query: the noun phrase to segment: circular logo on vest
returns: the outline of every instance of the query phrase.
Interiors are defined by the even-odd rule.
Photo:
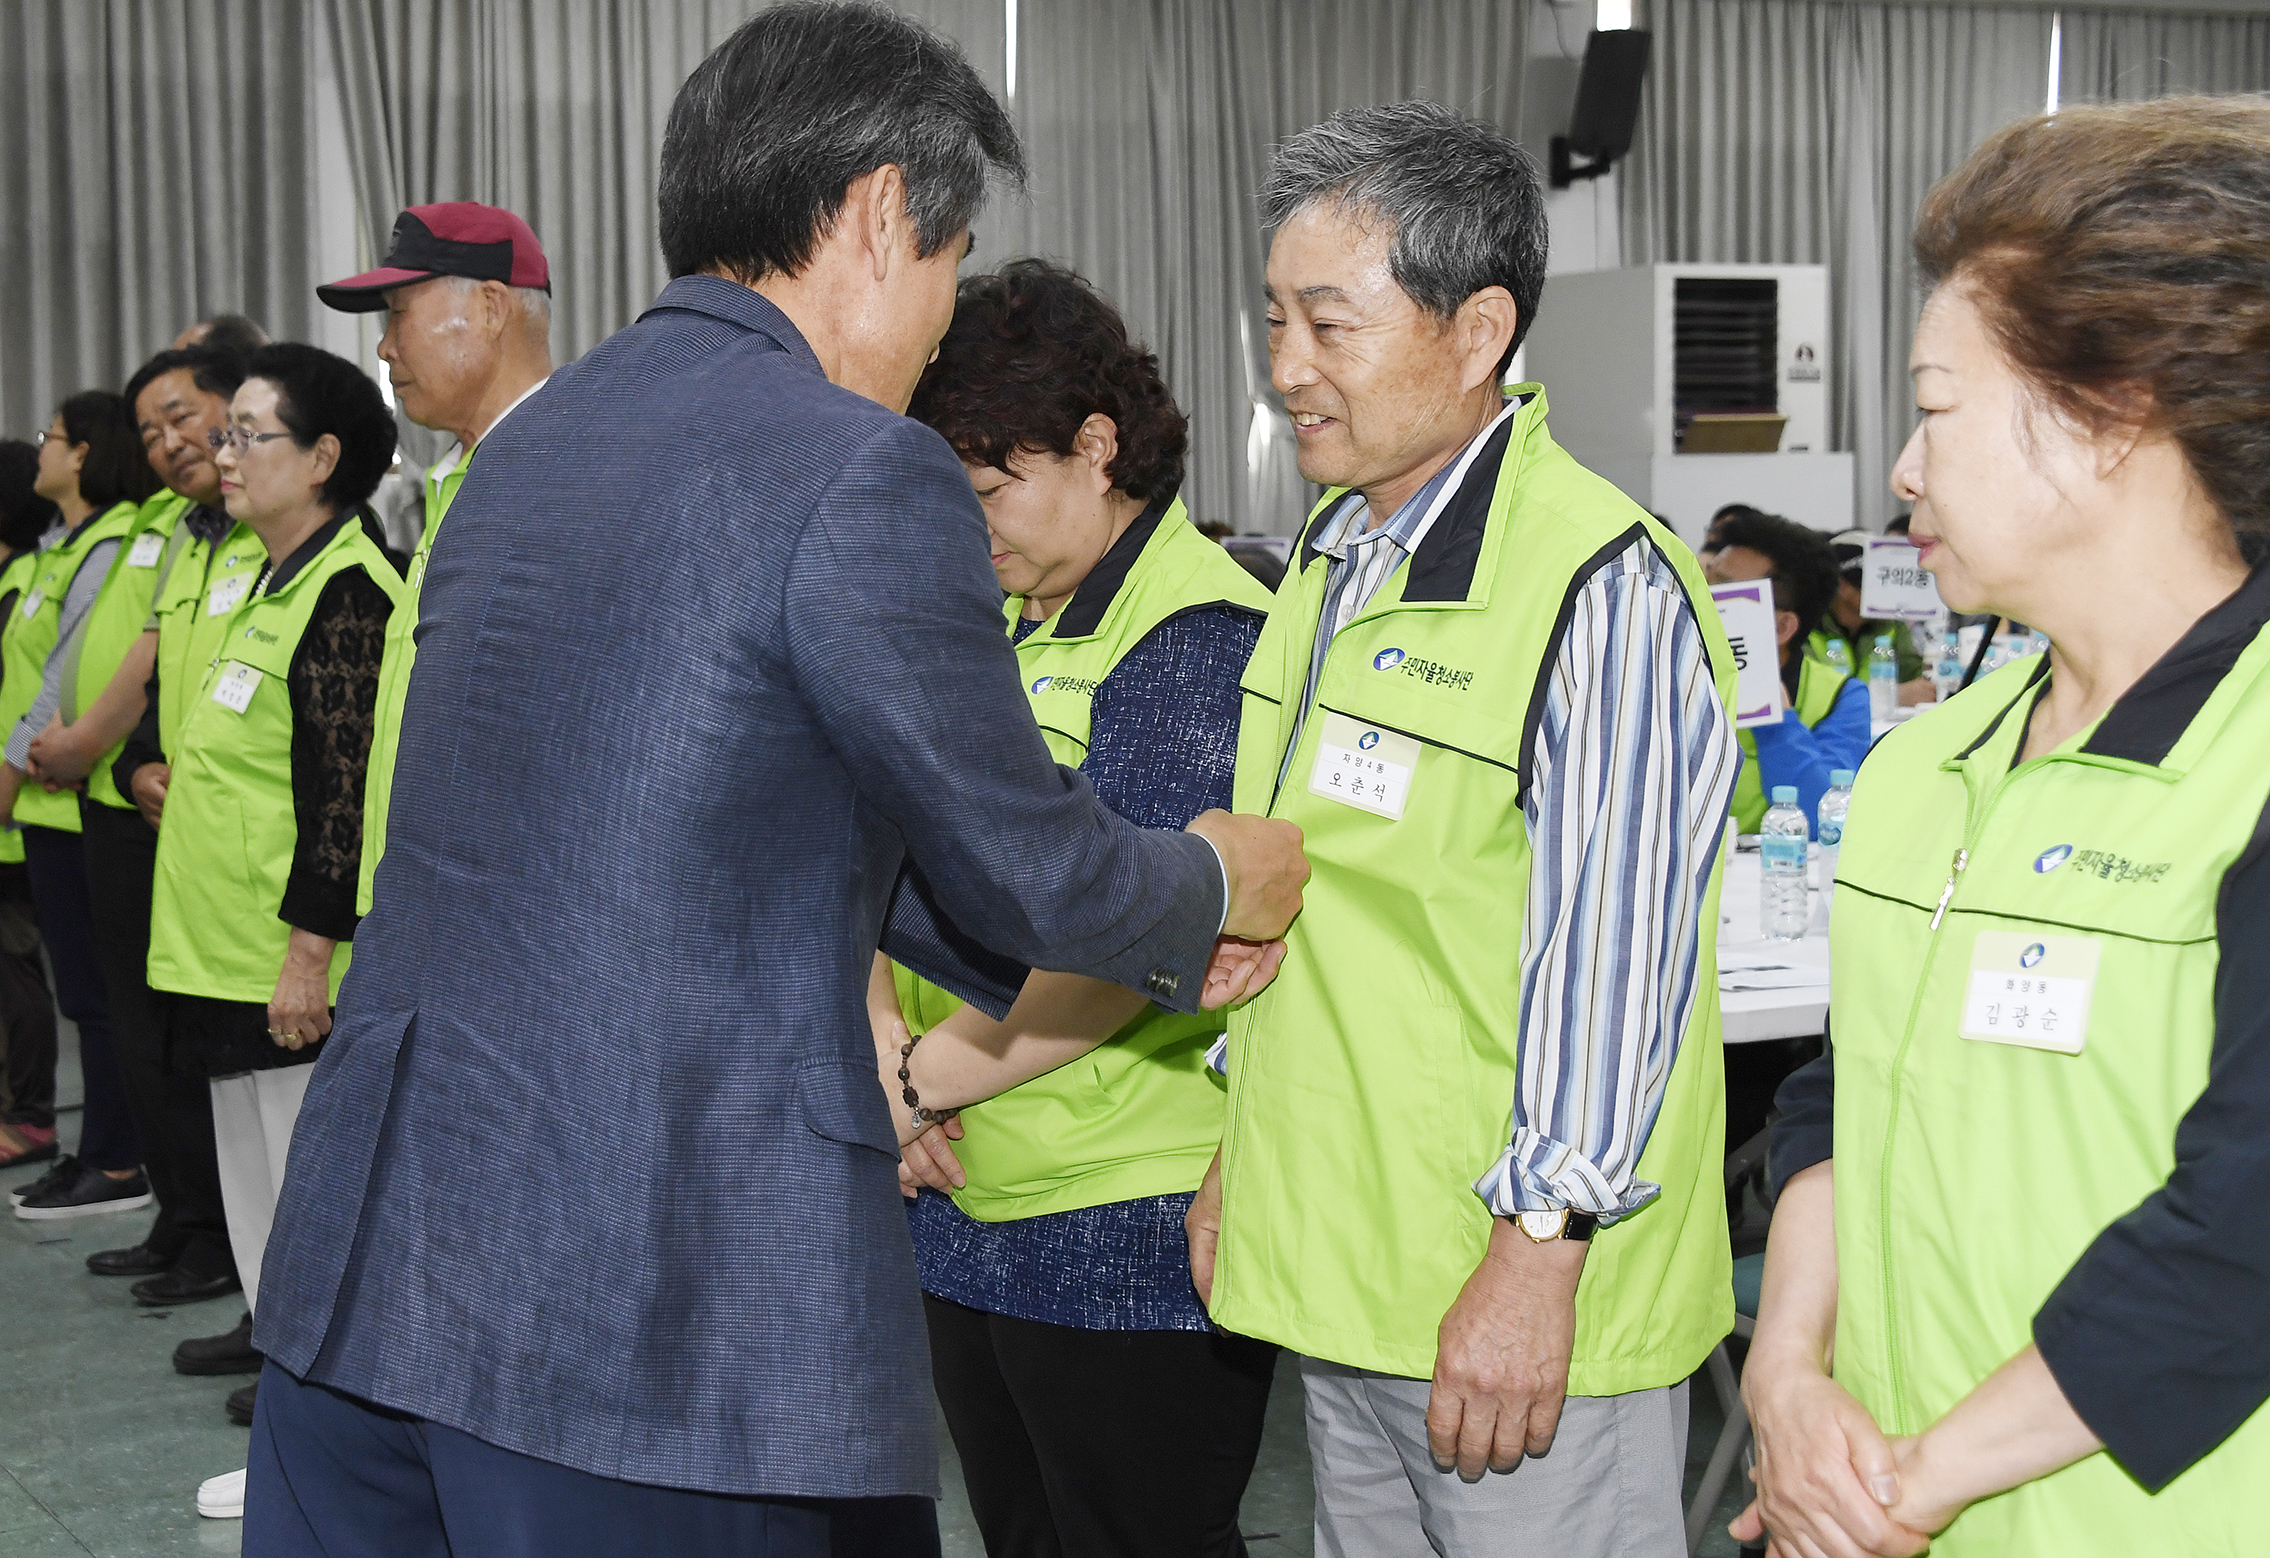
[[[1046,692],[1054,680],[1053,676],[1044,676],[1035,680],[1031,686],[1031,692],[1035,694]]]
[[[2027,947],[2021,952],[2019,960],[2022,968],[2031,969],[2040,963],[2046,954],[2045,944],[2036,943]]]
[[[1406,652],[1399,648],[1390,647],[1381,651],[1374,657],[1373,664],[1377,670],[1389,670],[1401,663],[1406,657]]]
[[[2074,852],[2074,848],[2069,844],[2061,844],[2045,851],[2035,859],[2033,869],[2039,874],[2045,874],[2055,870],[2064,864]]]
[[[1367,751],[1377,746],[1380,739],[1378,731],[1366,731],[1359,739],[1359,748]]]

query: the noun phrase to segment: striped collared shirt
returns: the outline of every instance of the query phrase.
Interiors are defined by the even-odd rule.
[[[1682,1036],[1698,999],[1715,998],[1715,971],[1699,968],[1700,921],[1740,759],[1734,729],[1716,689],[1701,630],[1675,567],[1644,535],[1595,570],[1579,587],[1546,684],[1523,813],[1532,855],[1518,953],[1521,1048],[1509,1144],[1473,1187],[1496,1215],[1570,1207],[1613,1219],[1643,1206],[1660,1188],[1635,1177]],[[1368,510],[1358,498],[1314,539],[1331,568],[1302,703],[1304,720],[1332,637],[1354,619],[1420,543],[1496,425],[1495,421],[1384,525],[1364,534]]]

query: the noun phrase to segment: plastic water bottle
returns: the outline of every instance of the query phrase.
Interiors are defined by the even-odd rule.
[[[1848,676],[1853,674],[1854,670],[1846,642],[1841,636],[1827,635],[1823,654],[1824,662],[1829,668]]]
[[[1798,802],[1795,786],[1776,786],[1772,792],[1772,802],[1761,827],[1762,886],[1761,897],[1761,934],[1765,940],[1790,941],[1804,938],[1810,922],[1806,873],[1809,830]]]
[[[1944,633],[1940,657],[1933,673],[1937,699],[1942,702],[1952,697],[1960,688],[1964,671],[1960,653],[1959,636],[1954,630]]]
[[[1899,702],[1898,662],[1891,635],[1878,635],[1869,657],[1867,676],[1872,721],[1886,723],[1896,718]]]
[[[1822,796],[1817,809],[1817,823],[1814,837],[1818,846],[1816,883],[1823,896],[1824,905],[1833,888],[1837,860],[1855,776],[1854,770],[1832,770],[1830,787]]]

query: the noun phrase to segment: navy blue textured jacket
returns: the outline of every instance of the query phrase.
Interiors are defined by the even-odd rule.
[[[937,1491],[929,1365],[885,1099],[877,1083],[863,994],[877,942],[965,994],[997,988],[941,957],[947,938],[885,935],[903,864],[918,867],[936,912],[994,953],[1197,999],[1221,912],[1220,868],[1202,839],[1129,827],[1048,756],[1020,686],[978,508],[961,465],[936,433],[832,385],[787,317],[745,287],[683,277],[636,323],[560,373],[483,443],[429,561],[384,857],[330,1040],[301,1111],[260,1295],[257,1343],[290,1372],[543,1459],[622,1480],[749,1494],[864,1496]]]

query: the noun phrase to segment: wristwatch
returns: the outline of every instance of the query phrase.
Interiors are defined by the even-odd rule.
[[[1512,1219],[1520,1231],[1532,1241],[1540,1244],[1562,1239],[1588,1243],[1599,1224],[1598,1216],[1589,1212],[1564,1208],[1542,1211],[1523,1211]]]

